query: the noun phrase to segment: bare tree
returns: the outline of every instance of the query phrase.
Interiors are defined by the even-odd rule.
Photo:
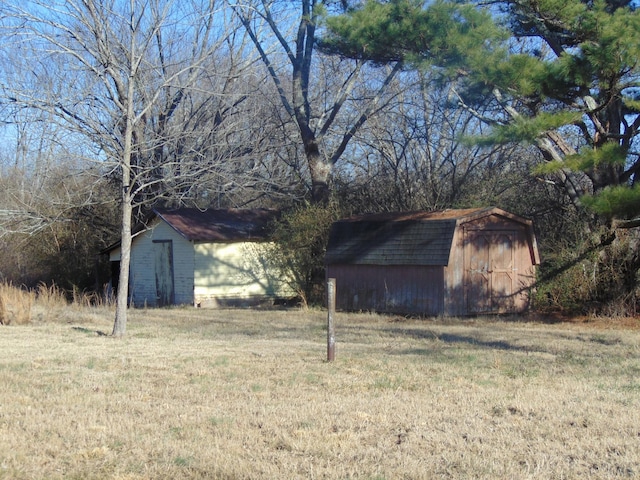
[[[311,197],[314,202],[323,203],[329,199],[329,183],[333,169],[343,155],[349,143],[360,128],[379,108],[384,92],[401,67],[399,63],[388,70],[378,82],[365,62],[346,60],[324,56],[316,51],[320,15],[327,10],[328,2],[313,0],[298,0],[292,4],[267,0],[248,0],[244,2],[232,2],[232,7],[248,33],[275,86],[279,100],[288,118],[293,120],[303,152],[311,184]],[[365,84],[369,87],[366,96],[356,101],[351,94],[358,83]]]
[[[99,171],[88,167],[81,159],[80,147],[49,111],[23,108],[15,103],[5,101],[0,104],[1,131],[3,138],[0,152],[0,279],[33,288],[40,282],[54,283],[65,288],[93,288],[97,285],[95,253],[106,246],[106,242],[113,238],[114,217],[112,213],[113,191],[111,183],[106,180],[95,182]]]
[[[169,191],[183,191],[211,169],[211,163],[231,154],[226,148],[214,160],[209,153],[204,153],[185,139],[183,124],[186,100],[197,85],[228,37],[224,15],[213,0],[170,1],[158,0],[78,0],[56,1],[8,1],[4,6],[5,28],[12,30],[13,48],[27,53],[22,57],[29,68],[18,70],[25,78],[10,78],[5,71],[3,90],[5,100],[26,109],[49,112],[75,139],[82,138],[85,145],[84,157],[100,165],[103,175],[118,174],[121,185],[121,266],[113,336],[124,336],[126,329],[129,267],[132,236],[132,214],[135,207],[163,196]],[[221,125],[224,112],[221,106],[211,114]],[[230,94],[227,98],[230,105],[243,100]]]
[[[513,171],[515,159],[509,154],[514,147],[495,146],[484,148],[464,142],[464,135],[476,134],[485,126],[473,116],[450,101],[451,84],[437,84],[427,72],[409,71],[397,76],[387,92],[392,101],[383,114],[371,119],[356,135],[345,164],[336,171],[341,183],[340,189],[349,199],[347,203],[357,210],[410,210],[425,209],[432,210],[495,200],[504,194],[501,188],[516,188],[513,175],[509,175],[509,186],[500,186],[497,179],[506,179],[508,171]],[[528,175],[522,173],[522,181]]]
[[[197,81],[197,87],[188,92],[182,106],[175,114],[172,136],[178,141],[166,146],[157,156],[173,158],[172,168],[178,171],[163,176],[166,179],[179,179],[190,171],[198,172],[198,182],[183,183],[167,190],[166,201],[172,204],[194,204],[201,207],[213,206],[220,207],[243,207],[257,203],[269,205],[295,194],[299,182],[281,163],[280,158],[285,147],[277,118],[269,99],[272,95],[257,64],[243,52],[243,39],[239,39],[224,51],[208,61]]]

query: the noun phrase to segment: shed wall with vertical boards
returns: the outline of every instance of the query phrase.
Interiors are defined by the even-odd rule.
[[[535,267],[540,263],[532,221],[494,207],[481,208],[432,212],[405,212],[364,215],[341,220],[332,225],[325,261],[327,278],[336,278],[336,305],[338,309],[356,311],[360,310],[434,316],[458,316],[495,313],[515,313],[525,311],[529,305],[531,289],[535,281]]]

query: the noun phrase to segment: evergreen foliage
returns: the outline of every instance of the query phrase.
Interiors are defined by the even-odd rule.
[[[629,217],[640,214],[640,203],[612,200],[612,194],[617,198],[634,198],[635,173],[640,170],[640,153],[634,148],[640,128],[639,102],[640,82],[640,15],[630,2],[565,0],[508,0],[493,3],[490,10],[473,4],[440,0],[426,5],[410,0],[393,0],[387,3],[369,0],[362,8],[328,20],[329,33],[321,44],[327,51],[357,58],[366,58],[380,62],[400,60],[413,67],[437,69],[444,80],[454,84],[460,105],[472,110],[480,105],[493,105],[494,114],[484,118],[493,128],[490,134],[476,141],[485,144],[524,142],[536,145],[551,164],[538,170],[537,174],[574,171],[585,174],[590,183],[582,187],[576,198],[587,192],[595,197],[586,203],[607,216]]]

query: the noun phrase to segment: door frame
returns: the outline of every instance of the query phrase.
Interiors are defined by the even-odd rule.
[[[516,230],[506,229],[465,229],[463,242],[464,284],[464,295],[465,309],[468,314],[501,313],[508,313],[514,309],[504,299],[513,295],[516,274],[515,261],[516,254],[515,250],[517,234]],[[510,264],[497,269],[495,264],[497,244],[496,239],[504,235],[508,236],[510,241]],[[480,272],[472,273],[472,260],[477,257],[472,250],[472,245],[477,245],[477,239],[481,236],[486,238],[487,254],[486,263]],[[510,279],[510,290],[501,294],[495,290],[497,282],[497,274],[506,274]],[[482,275],[486,282],[486,286],[478,288],[477,275]],[[481,302],[476,302],[474,296],[479,291],[483,297]]]
[[[173,250],[173,241],[169,239],[170,240],[153,240],[154,274],[156,297],[156,302],[158,306],[165,306],[175,304],[175,284],[174,273]],[[167,263],[168,267],[166,273],[168,274],[167,279],[170,285],[170,290],[167,298],[161,295],[160,282],[158,276],[160,265],[158,265],[158,247],[166,248],[167,256]]]

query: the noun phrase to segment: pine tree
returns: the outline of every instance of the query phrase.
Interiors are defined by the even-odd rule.
[[[636,175],[640,170],[640,64],[640,14],[629,1],[536,0],[511,0],[490,3],[490,8],[439,0],[426,6],[412,0],[393,0],[387,3],[369,1],[361,8],[327,20],[329,31],[321,43],[325,50],[351,57],[371,59],[378,62],[403,61],[409,67],[435,69],[444,81],[454,82],[460,106],[476,112],[492,107],[492,115],[483,114],[482,119],[493,126],[490,134],[474,140],[486,143],[529,142],[537,146],[547,162],[535,173],[554,176],[575,204],[588,206],[605,218],[619,217],[626,218],[640,215],[640,186]]]

